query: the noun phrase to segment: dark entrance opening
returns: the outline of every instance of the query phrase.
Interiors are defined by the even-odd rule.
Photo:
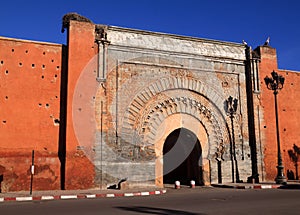
[[[196,185],[203,185],[202,170],[202,162],[201,157],[202,151],[200,143],[198,139],[194,133],[185,128],[181,128],[173,131],[167,138],[164,144],[163,151],[163,178],[164,184],[173,184],[177,181],[184,185],[189,185],[191,180],[195,181]]]

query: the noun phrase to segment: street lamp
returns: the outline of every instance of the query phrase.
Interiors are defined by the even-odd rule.
[[[277,157],[278,162],[277,169],[277,175],[275,179],[276,183],[279,184],[285,183],[287,181],[283,171],[284,167],[282,161],[281,151],[280,146],[280,142],[278,117],[277,98],[278,91],[282,89],[283,87],[285,78],[283,76],[279,75],[274,71],[271,74],[272,77],[271,78],[267,76],[264,79],[265,82],[267,87],[269,90],[273,90],[275,103],[275,110],[276,124],[277,144],[277,148],[278,152]]]
[[[239,176],[238,165],[236,157],[235,139],[234,128],[234,124],[233,122],[234,116],[236,113],[238,104],[238,100],[235,98],[234,100],[233,97],[229,96],[229,97],[226,101],[226,103],[225,110],[229,116],[231,120],[232,138],[230,139],[232,139],[233,157],[235,162],[236,174],[236,182],[240,182]]]

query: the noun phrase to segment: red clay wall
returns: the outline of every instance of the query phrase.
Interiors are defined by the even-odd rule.
[[[98,50],[97,45],[95,42],[95,25],[88,22],[79,22],[71,20],[68,29],[68,84],[67,107],[67,122],[66,145],[67,154],[66,167],[66,189],[77,189],[90,188],[96,185],[94,179],[95,179],[94,166],[83,150],[81,150],[82,146],[78,140],[78,138],[75,133],[73,118],[73,110],[85,114],[86,110],[83,106],[78,107],[77,109],[73,109],[73,97],[81,74],[91,59],[96,55]],[[88,81],[82,86],[88,88],[97,84],[96,77],[92,82]],[[82,128],[90,132],[94,132],[88,127],[82,124]],[[91,75],[96,75],[95,71],[90,71]],[[84,118],[90,118],[93,116],[86,116]],[[87,104],[79,104],[81,105],[90,105],[89,103]],[[89,137],[93,135],[86,135]]]
[[[266,175],[265,180],[269,181],[273,181],[277,174],[277,147],[276,128],[275,115],[274,96],[273,91],[267,89],[263,79],[267,76],[271,77],[271,72],[274,70],[286,78],[283,89],[277,94],[278,102],[278,108],[279,126],[281,149],[284,168],[284,172],[287,177],[287,170],[293,171],[294,175],[296,172],[295,167],[288,154],[288,150],[292,149],[294,144],[300,147],[300,137],[298,133],[300,128],[300,124],[298,120],[300,115],[300,99],[299,95],[300,89],[300,72],[280,70],[277,65],[277,59],[276,50],[268,46],[261,46],[259,50],[261,58],[261,63],[259,68],[261,85],[261,103],[263,111],[264,120],[261,123],[262,134],[264,145],[264,159]]]
[[[60,86],[62,49],[61,45],[4,38],[0,38],[0,136],[0,176],[3,175],[2,187],[2,191],[29,190],[30,186],[30,174],[31,156],[32,150],[35,150],[35,171],[33,187],[34,190],[43,189],[56,189],[60,188],[60,163],[57,157],[59,133],[60,103]]]

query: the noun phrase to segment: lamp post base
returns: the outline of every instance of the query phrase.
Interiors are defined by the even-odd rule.
[[[277,176],[275,179],[276,184],[283,184],[287,183],[287,180],[285,176]]]
[[[278,173],[275,179],[276,184],[285,184],[287,182],[287,178],[284,176],[283,171],[283,167],[284,166],[281,165],[277,166],[278,172]]]

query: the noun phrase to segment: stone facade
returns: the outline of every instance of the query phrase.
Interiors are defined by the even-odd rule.
[[[251,175],[251,165],[247,125],[242,121],[247,121],[247,111],[245,81],[245,47],[239,44],[150,32],[107,26],[95,25],[85,22],[83,23],[71,20],[69,26],[69,63],[69,78],[76,79],[76,85],[69,89],[68,113],[72,113],[73,119],[74,131],[81,149],[87,154],[95,167],[96,184],[105,185],[116,182],[122,178],[127,178],[129,182],[163,186],[163,143],[171,132],[179,128],[186,128],[195,134],[200,142],[202,150],[201,163],[204,184],[216,183],[219,179],[225,182],[235,180],[236,169],[241,179],[247,180],[247,176]],[[235,143],[238,162],[234,162],[230,151],[231,127],[230,120],[224,109],[224,102],[230,95],[238,99],[238,110],[234,119]],[[80,60],[81,66],[75,66],[71,59],[78,55],[80,49],[80,55],[87,61]],[[224,147],[221,165],[221,169],[218,170],[217,154]],[[90,50],[90,54],[85,55],[81,50]],[[238,163],[238,167],[230,171]]]
[[[5,38],[0,38],[0,79],[1,95],[0,104],[1,112],[0,171],[2,191],[27,190],[30,184],[30,166],[32,161],[31,152],[35,151],[34,163],[36,171],[34,177],[33,189],[66,189],[105,188],[125,178],[130,186],[163,186],[166,180],[165,175],[177,170],[177,176],[173,176],[174,181],[182,173],[179,166],[185,162],[186,176],[189,180],[198,173],[199,184],[204,184],[246,181],[252,176],[263,181],[273,179],[276,150],[273,145],[275,124],[272,116],[272,92],[267,92],[262,81],[265,75],[273,70],[277,70],[276,51],[270,47],[262,46],[247,55],[249,47],[241,44],[152,32],[95,24],[86,18],[76,14],[69,14],[63,17],[63,29],[67,31],[67,46],[62,45]],[[280,119],[282,124],[284,160],[289,170],[294,168],[287,155],[287,151],[298,137],[292,126],[298,126],[297,122],[287,120],[286,114],[298,116],[298,101],[293,105],[280,104]],[[295,91],[298,73],[280,70],[285,75],[293,79],[288,79],[283,94],[291,99],[296,98]],[[230,96],[237,100],[237,109],[232,119],[226,111],[227,101]],[[178,151],[166,149],[173,140]]]

